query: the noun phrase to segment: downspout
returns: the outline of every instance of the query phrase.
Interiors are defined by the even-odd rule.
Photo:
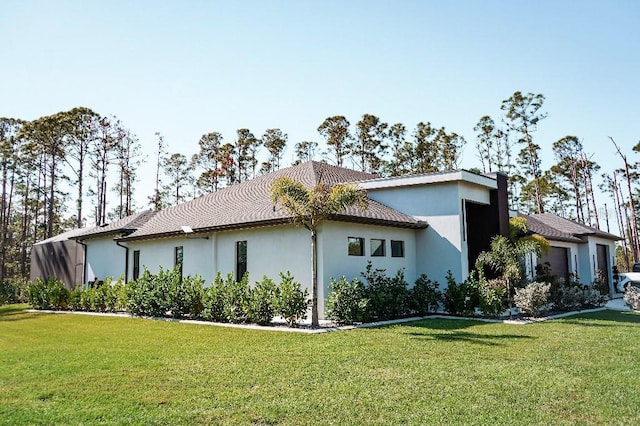
[[[75,241],[83,247],[83,264],[82,281],[83,287],[89,283],[86,282],[87,270],[87,245],[81,240],[77,240]]]
[[[125,284],[129,283],[128,282],[128,277],[129,257],[129,250],[128,246],[122,245],[119,241],[115,240],[116,245],[125,249],[125,271],[124,275],[125,279]]]

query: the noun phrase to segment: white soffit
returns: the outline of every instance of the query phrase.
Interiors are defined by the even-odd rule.
[[[387,188],[422,185],[460,181],[478,185],[493,189],[497,189],[497,181],[493,178],[477,174],[464,170],[457,170],[457,171],[398,177],[383,178],[358,182],[359,186],[364,189],[376,189]]]

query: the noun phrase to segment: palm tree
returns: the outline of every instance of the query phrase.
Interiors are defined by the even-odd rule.
[[[524,259],[527,254],[535,253],[538,258],[545,252],[549,252],[549,243],[545,238],[529,231],[527,226],[526,219],[522,217],[515,217],[510,220],[510,236],[497,235],[492,239],[489,251],[480,253],[476,261],[476,268],[481,272],[485,266],[493,270],[501,275],[502,280],[506,283],[509,307],[509,316],[512,317],[512,298],[511,294],[513,285],[521,281],[524,275]]]
[[[332,186],[323,183],[321,175],[319,181],[314,188],[307,189],[302,183],[287,177],[278,178],[272,183],[270,191],[271,199],[274,205],[280,204],[292,217],[294,222],[302,225],[311,232],[312,270],[312,327],[318,327],[318,301],[317,296],[318,292],[317,271],[317,230],[321,221],[333,215],[343,212],[352,205],[357,205],[364,211],[368,205],[368,197],[366,191],[353,184],[339,184]]]

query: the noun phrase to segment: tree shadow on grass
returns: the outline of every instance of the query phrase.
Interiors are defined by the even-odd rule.
[[[603,310],[603,311],[580,314],[574,316],[556,319],[551,321],[588,327],[615,327],[621,324],[640,324],[640,314],[632,312],[625,312],[610,310]]]
[[[483,325],[495,325],[495,323],[490,323],[482,321],[457,319],[428,319],[404,324],[400,327],[406,328],[405,334],[414,339],[431,340],[454,342],[458,341],[490,346],[496,346],[503,345],[507,340],[532,339],[536,337],[514,333],[512,334],[492,334],[464,331],[463,329],[474,326]]]
[[[410,336],[415,339],[431,340],[451,342],[465,342],[488,346],[499,346],[504,345],[505,342],[510,340],[529,339],[534,339],[534,337],[525,335],[515,334],[492,334],[476,333],[464,331],[453,331],[455,332],[443,333],[424,333],[416,332],[406,333]]]
[[[6,305],[4,306],[0,306],[0,322],[8,322],[25,320],[35,318],[42,315],[41,313],[29,312],[25,312],[26,305]]]

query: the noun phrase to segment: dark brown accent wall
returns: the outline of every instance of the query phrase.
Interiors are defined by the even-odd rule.
[[[37,278],[46,279],[50,277],[54,277],[62,280],[66,288],[73,289],[79,284],[83,283],[84,261],[84,249],[80,244],[73,240],[66,240],[34,245],[31,250],[30,259],[31,259],[30,276],[31,281]]]

